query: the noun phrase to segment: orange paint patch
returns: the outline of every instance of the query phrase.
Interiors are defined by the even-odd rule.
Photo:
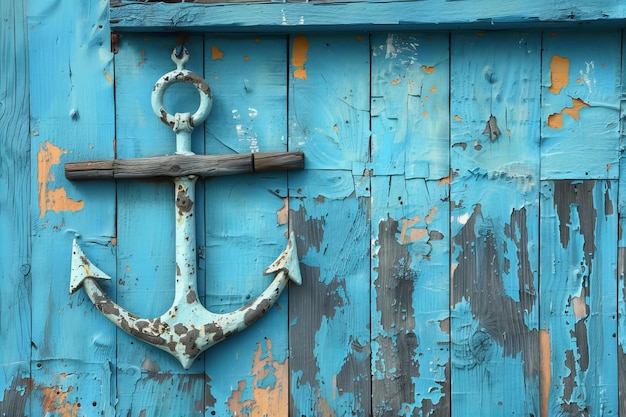
[[[392,86],[393,85],[396,85],[400,83],[400,80],[399,79],[395,79],[391,81]]]
[[[251,373],[253,376],[252,399],[243,400],[242,396],[246,389],[246,380],[238,380],[237,389],[232,392],[231,396],[227,401],[228,407],[234,416],[260,417],[267,416],[286,416],[289,412],[289,377],[288,362],[286,358],[282,363],[273,360],[272,345],[271,339],[266,339],[267,353],[263,355],[262,343],[258,343],[255,351]],[[271,379],[273,383],[267,383]]]
[[[338,132],[339,129],[337,124],[336,123],[333,127],[333,130],[336,132]]]
[[[303,35],[297,35],[294,39],[292,50],[292,66],[295,67],[293,74],[295,78],[298,78],[303,80],[307,80],[307,74],[304,65],[307,60],[307,55],[309,46],[309,42],[307,38]]]
[[[211,54],[212,60],[222,60],[224,56],[224,53],[217,48],[216,46],[212,46],[211,49]]]
[[[81,406],[78,402],[72,404],[67,399],[68,394],[74,389],[71,385],[66,392],[57,387],[45,387],[41,389],[42,398],[40,400],[45,415],[52,414],[64,417],[79,417],[79,410]]]
[[[588,314],[588,307],[586,303],[584,294],[585,290],[583,289],[580,297],[572,297],[572,304],[575,317],[580,318],[585,318]]]
[[[538,334],[539,350],[539,357],[540,367],[539,372],[540,378],[539,382],[540,386],[540,417],[548,417],[549,403],[549,397],[551,381],[551,344],[549,331],[545,329],[540,329]]]
[[[428,116],[428,112],[424,111],[423,113],[423,117],[427,117]]]
[[[451,183],[451,175],[449,175],[449,176],[441,178],[438,182],[438,186],[449,184]]]
[[[421,220],[419,215],[409,219],[401,219],[402,224],[400,234],[400,239],[401,243],[407,243],[417,241],[423,238],[428,235],[428,230],[425,228],[413,228],[413,226]]]
[[[249,59],[249,56],[244,56],[244,61],[249,61],[250,57]]]
[[[145,52],[143,49],[141,52],[141,60],[138,64],[138,66],[143,66],[145,62]]]
[[[363,40],[363,36],[359,35],[357,35],[355,39],[358,41],[362,41]]]
[[[460,116],[456,115],[454,117],[455,121],[461,121],[462,119]]]
[[[256,43],[260,43],[260,39],[259,38],[255,38],[254,41]]]
[[[277,224],[281,225],[289,223],[288,222],[288,210],[289,212],[288,198],[284,197],[286,198],[282,198],[284,204],[282,208],[277,211]]]
[[[48,188],[48,182],[54,181],[54,176],[51,172],[52,167],[60,162],[61,155],[67,153],[67,151],[55,146],[46,140],[46,148],[40,142],[40,149],[37,156],[38,162],[38,171],[37,175],[38,185],[38,199],[40,211],[40,218],[43,218],[47,210],[51,210],[55,212],[66,211],[74,212],[83,208],[84,204],[83,200],[77,201],[73,200],[67,197],[66,192],[64,188],[58,188],[52,189]]]
[[[476,35],[477,37],[482,38],[484,35],[484,33],[482,32],[477,32]]]
[[[430,89],[430,93],[432,93],[436,92],[437,88],[437,85],[435,85]]]
[[[554,54],[550,62],[550,75],[551,85],[548,90],[550,92],[558,95],[563,87],[567,86],[568,82],[570,62],[568,58],[565,58]]]
[[[424,71],[429,74],[433,73],[435,71],[435,67],[434,66],[430,66],[422,65],[421,68]]]
[[[112,77],[108,74],[106,70],[103,70],[105,76],[108,81],[108,82],[112,84],[113,82],[113,81]]]
[[[432,221],[433,217],[438,210],[438,206],[434,206],[429,212],[429,214],[425,216],[425,222],[428,226]]]
[[[575,120],[578,120],[580,117],[579,113],[582,108],[590,106],[580,99],[576,98],[572,98],[572,102],[573,106],[564,108],[560,113],[556,113],[548,116],[548,126],[555,129],[559,129],[563,128],[563,115],[567,115],[571,117]]]

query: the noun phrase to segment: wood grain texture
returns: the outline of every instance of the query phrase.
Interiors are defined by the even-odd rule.
[[[531,0],[523,2],[498,2],[491,0],[473,0],[470,8],[466,1],[426,0],[428,1],[384,2],[342,2],[318,4],[312,3],[237,4],[223,4],[215,5],[182,3],[176,4],[155,3],[149,4],[130,4],[111,9],[112,26],[120,31],[137,30],[160,31],[200,30],[223,32],[263,31],[296,32],[318,30],[357,30],[365,27],[383,30],[395,30],[479,28],[488,30],[518,27],[536,27],[570,26],[582,23],[621,27],[626,16],[626,7],[621,0],[595,0],[574,4],[560,2],[547,7],[542,0]]]
[[[538,328],[538,204],[539,152],[540,34],[519,32],[469,32],[452,34],[451,43],[451,188],[451,351],[452,409],[454,414],[490,416],[503,414],[539,415],[537,334]]]
[[[0,145],[0,227],[3,237],[0,243],[0,338],[2,345],[0,355],[0,415],[28,415],[27,401],[32,388],[30,370],[31,346],[31,268],[30,213],[27,208],[30,200],[30,177],[31,161],[29,157],[29,96],[27,41],[27,30],[24,0],[11,0],[0,3],[0,61],[2,65],[2,75],[0,79]]]
[[[370,385],[369,302],[369,178],[362,168],[368,159],[369,89],[369,46],[367,37],[359,34],[335,35],[302,34],[291,37],[289,71],[289,150],[303,150],[307,159],[307,171],[290,173],[290,221],[296,234],[303,281],[302,287],[290,287],[289,319],[290,371],[290,415],[371,415]],[[353,173],[352,166],[362,167]]]
[[[585,181],[557,180],[542,182],[541,234],[542,238],[541,279],[540,293],[542,302],[541,317],[542,330],[549,335],[551,358],[551,380],[547,407],[548,415],[571,414],[618,414],[616,294],[617,242],[616,181]]]
[[[106,161],[93,161],[66,163],[64,167],[66,178],[71,180],[86,179],[103,179],[107,178],[126,179],[132,179],[162,177],[180,177],[188,175],[196,175],[202,177],[223,176],[247,173],[295,170],[304,169],[304,154],[300,152],[275,152],[266,153],[235,155],[172,155],[157,157],[122,159],[117,159]]]
[[[88,159],[113,158],[114,130],[112,64],[109,42],[108,6],[105,2],[84,2],[79,4],[51,1],[29,1],[27,5],[28,19],[31,138],[30,156],[32,161],[31,203],[32,297],[32,378],[31,415],[63,414],[84,407],[88,414],[113,414],[115,370],[115,332],[82,293],[70,296],[68,289],[72,240],[76,237],[90,260],[115,277],[113,238],[115,234],[115,219],[114,190],[111,183],[95,187],[88,183],[78,186],[66,181],[62,172],[62,165],[72,153]]]
[[[583,32],[547,31],[543,34],[544,59],[542,67],[543,87],[542,93],[541,172],[542,179],[591,179],[616,178],[619,171],[619,128],[621,57],[621,34],[617,31],[587,31]]]

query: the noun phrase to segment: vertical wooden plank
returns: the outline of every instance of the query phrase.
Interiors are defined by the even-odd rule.
[[[29,116],[28,92],[29,94],[27,29],[24,0],[11,0],[0,3],[0,60],[3,74],[0,78],[0,161],[0,229],[3,235],[0,245],[0,338],[3,347],[0,351],[0,415],[26,415],[31,413],[26,404],[32,387],[30,374],[31,308],[30,212],[26,209],[30,201]]]
[[[621,36],[619,31],[556,31],[544,33],[542,72],[543,78],[541,152],[541,179],[580,179],[617,178],[619,167],[619,111],[621,63]]]
[[[147,318],[158,317],[170,307],[173,300],[176,275],[174,237],[175,221],[174,190],[171,180],[137,181],[117,181],[117,296],[119,304],[136,315]],[[154,115],[150,103],[151,92],[156,81],[164,74],[177,68],[169,56],[179,40],[176,36],[121,34],[119,42],[119,51],[115,57],[116,71],[116,149],[118,158],[132,158],[168,154],[172,154],[176,148],[174,132]],[[163,415],[180,415],[199,416],[204,414],[204,367],[202,357],[186,372],[174,357],[118,330],[118,395],[117,414],[126,416]],[[176,83],[167,90],[164,100],[165,107],[172,114],[179,112],[196,112],[200,96],[190,84]],[[199,35],[185,39],[184,44],[191,54],[186,68],[199,74],[203,74],[203,39]],[[204,133],[202,128],[193,130],[192,148],[195,153],[204,153]],[[196,224],[196,236],[202,236],[202,222]],[[196,206],[197,217],[203,219]]]
[[[226,313],[243,307],[259,295],[273,279],[273,275],[264,276],[263,272],[283,251],[287,243],[287,178],[285,173],[276,172],[259,175],[243,175],[205,180],[206,202],[205,256],[206,260],[206,307],[217,313]],[[214,107],[206,125],[206,146],[208,154],[224,154],[287,151],[287,115],[287,38],[283,36],[263,36],[225,37],[206,35],[205,40],[205,74],[214,95]],[[244,332],[234,335],[207,351],[205,370],[209,380],[210,395],[207,399],[207,411],[214,415],[288,415],[289,380],[287,294],[283,293],[276,305]],[[289,292],[293,286],[288,286],[285,291]]]
[[[623,156],[624,148],[626,144],[626,84],[622,81],[621,88],[620,117],[621,125],[620,148],[621,154],[619,168],[618,211],[619,218],[618,241],[618,286],[617,291],[618,313],[617,331],[618,335],[618,350],[617,354],[618,370],[618,398],[626,398],[626,280],[626,234],[624,233],[626,226],[626,186],[626,178],[624,178],[626,171],[626,160]],[[626,33],[622,32],[622,63],[621,61],[622,80],[626,80]],[[618,416],[626,416],[626,401],[620,401]]]
[[[369,114],[369,45],[367,36],[349,34],[297,34],[290,38],[289,97],[289,150],[304,150],[306,157],[307,172],[290,173],[290,220],[296,234],[303,281],[302,286],[290,288],[289,309],[290,330],[289,334],[291,389],[290,416],[371,415],[370,403],[369,326],[369,178],[364,170],[368,158]]]
[[[70,263],[72,239],[77,238],[89,258],[115,279],[112,240],[115,233],[114,191],[112,184],[72,183],[64,179],[63,162],[113,157],[114,129],[112,71],[109,34],[108,2],[95,0],[77,3],[48,1],[28,1],[31,130],[32,186],[31,192],[32,262],[32,377],[33,395],[31,399],[32,415],[46,415],[76,413],[114,415],[115,332],[82,292],[69,296]]]
[[[542,416],[571,415],[618,415],[617,374],[616,278],[617,256],[617,213],[615,209],[617,188],[616,181],[572,180],[557,180],[542,182],[541,234],[542,238],[541,282],[541,318],[544,355],[551,360],[545,364],[545,383],[542,387]]]
[[[455,415],[539,415],[538,380],[538,301],[537,297],[538,241],[538,219],[540,58],[541,50],[539,33],[507,32],[452,33],[451,48],[451,166],[453,171],[451,189],[452,280],[451,293],[451,350],[452,410]]]
[[[542,237],[541,294],[542,356],[551,363],[542,367],[545,382],[542,387],[542,415],[557,415],[561,413],[617,413],[616,332],[616,314],[617,304],[615,283],[617,246],[616,181],[580,181],[586,179],[616,178],[618,173],[620,84],[621,64],[621,34],[617,31],[605,32],[593,31],[577,32],[558,31],[544,33],[542,113],[542,178],[546,180],[542,185],[541,233]]]
[[[389,34],[372,34],[372,152],[370,166],[372,205],[371,211],[372,225],[372,379],[373,413],[378,416],[416,415],[433,416],[448,416],[450,411],[449,348],[449,283],[447,279],[449,267],[449,196],[448,192],[449,152],[449,85],[448,34]]]

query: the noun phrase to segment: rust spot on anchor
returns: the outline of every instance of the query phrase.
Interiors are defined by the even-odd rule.
[[[176,205],[181,212],[189,212],[193,206],[193,202],[186,192],[186,190],[179,190],[177,194],[176,201]]]
[[[250,325],[260,318],[264,313],[268,311],[271,307],[269,300],[265,299],[260,301],[258,305],[255,309],[251,309],[246,312],[244,316],[244,321],[246,325]]]

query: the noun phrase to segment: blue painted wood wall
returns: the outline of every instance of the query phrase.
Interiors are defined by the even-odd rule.
[[[522,7],[497,2],[406,2],[379,10],[381,3],[358,3],[341,19],[332,5],[274,4],[218,7],[132,4],[110,10],[108,1],[0,1],[0,178],[0,416],[526,416],[626,416],[626,307],[624,214],[626,210],[623,149],[626,7],[619,1],[595,1],[547,9],[537,0]],[[270,280],[261,273],[285,247],[287,231],[295,232],[304,284],[290,287],[260,322],[205,352],[187,372],[172,357],[121,332],[102,317],[82,291],[68,295],[71,242],[76,237],[91,260],[113,278],[106,292],[125,308],[142,317],[161,315],[172,302],[175,271],[171,183],[152,181],[66,181],[63,172],[64,162],[163,155],[174,151],[173,133],[153,116],[149,101],[153,82],[173,67],[169,52],[182,40],[192,55],[188,68],[204,76],[212,88],[215,106],[203,129],[194,130],[193,147],[195,153],[222,154],[303,150],[305,171],[215,178],[201,182],[197,201],[200,295],[205,306],[215,312],[233,311],[261,292]],[[194,111],[198,94],[178,84],[165,97],[171,111]],[[119,35],[115,54],[111,52],[110,30]],[[550,28],[543,21],[582,23]],[[494,5],[489,23],[482,22],[487,5]]]

